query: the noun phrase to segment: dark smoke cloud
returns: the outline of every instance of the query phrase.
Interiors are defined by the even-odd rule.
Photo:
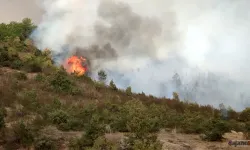
[[[140,57],[147,56],[156,57],[156,53],[157,47],[154,40],[161,35],[162,31],[160,21],[155,18],[142,17],[134,12],[128,4],[123,3],[119,2],[105,1],[101,1],[98,10],[98,14],[101,20],[95,26],[96,37],[98,43],[108,42],[116,48],[121,56],[126,55],[132,54],[135,56]]]

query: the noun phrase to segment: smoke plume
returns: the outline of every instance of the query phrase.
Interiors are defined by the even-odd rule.
[[[84,55],[90,60],[93,67],[93,71],[98,71],[98,69],[104,69],[108,72],[109,78],[114,80],[118,87],[125,88],[130,85],[134,92],[142,92],[159,96],[170,96],[173,91],[178,91],[183,99],[190,100],[194,100],[201,104],[211,104],[217,107],[221,102],[234,108],[239,110],[249,105],[247,93],[249,89],[249,65],[247,65],[250,45],[248,41],[250,34],[250,11],[248,8],[250,2],[246,0],[240,0],[236,1],[230,0],[212,0],[208,1],[202,0],[193,0],[186,2],[179,0],[95,0],[44,0],[42,6],[45,11],[43,18],[37,29],[31,36],[40,49],[50,48],[54,55],[56,61],[60,63],[68,56],[77,52],[79,54]]]

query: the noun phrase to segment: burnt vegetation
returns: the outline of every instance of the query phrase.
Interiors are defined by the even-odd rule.
[[[51,57],[50,51],[41,51],[36,48],[28,37],[35,27],[32,23],[30,19],[25,19],[21,22],[12,22],[8,24],[0,24],[0,120],[0,145],[7,149],[30,148],[32,147],[39,150],[58,149],[63,149],[63,146],[78,150],[87,149],[101,149],[109,150],[113,149],[136,150],[158,150],[162,149],[162,144],[157,138],[157,133],[162,129],[171,129],[175,128],[179,132],[193,134],[201,134],[203,140],[215,141],[222,140],[222,135],[226,132],[232,130],[244,132],[249,139],[250,109],[248,108],[241,112],[237,112],[232,109],[227,109],[227,117],[225,118],[222,110],[214,108],[208,105],[204,106],[194,103],[181,101],[177,93],[173,93],[173,99],[163,98],[158,98],[140,93],[137,94],[132,92],[133,87],[129,87],[125,90],[118,89],[113,81],[108,84],[104,84],[108,75],[102,70],[98,73],[99,77],[99,81],[95,81],[86,75],[78,77],[73,74],[69,74],[61,67],[54,66]],[[118,141],[112,141],[105,137],[106,133],[122,132],[124,136]],[[74,137],[66,133],[76,133]],[[76,136],[79,132],[81,136]]]

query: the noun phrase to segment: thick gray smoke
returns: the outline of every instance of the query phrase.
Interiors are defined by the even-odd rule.
[[[250,11],[248,7],[250,3],[248,0],[239,0],[235,1],[229,0],[192,0],[188,1],[178,0],[107,0],[44,0],[42,5],[45,11],[43,18],[37,29],[33,34],[32,37],[40,49],[51,48],[56,57],[57,62],[64,61],[62,56],[66,57],[74,53],[77,48],[79,54],[87,55],[96,70],[103,68],[107,70],[109,75],[109,79],[113,79],[118,86],[124,88],[131,85],[134,92],[143,92],[159,96],[170,96],[173,91],[178,91],[183,99],[190,100],[195,100],[199,103],[204,104],[211,104],[218,107],[220,103],[231,106],[236,109],[241,109],[249,105],[248,100],[249,81],[248,76],[250,75],[248,62],[249,50],[250,46],[248,40],[250,37]]]

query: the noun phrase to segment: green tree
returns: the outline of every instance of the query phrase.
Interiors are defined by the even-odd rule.
[[[109,86],[112,88],[110,89],[117,91],[115,90],[119,90],[118,89],[115,84],[113,80],[111,80]]]
[[[173,93],[173,99],[179,101],[180,101],[178,93],[174,92]]]
[[[205,138],[204,138],[205,140],[214,141],[221,141],[223,137],[222,137],[224,133],[228,132],[229,130],[230,132],[230,127],[228,123],[229,122],[227,122],[223,120],[217,119],[211,119],[207,121],[205,125],[206,131],[204,132],[205,134]]]
[[[6,37],[13,38],[20,37],[20,38],[22,41],[29,37],[32,32],[36,27],[32,22],[32,20],[28,18],[25,18],[21,21],[23,22],[15,22],[13,21],[8,24],[3,23],[1,24],[0,25],[0,41],[2,41],[6,39]]]
[[[104,82],[106,81],[107,75],[105,71],[104,70],[100,70],[98,73],[98,77],[99,81]]]
[[[246,108],[241,112],[239,117],[241,121],[247,122],[250,121],[250,108]]]
[[[126,94],[131,95],[132,93],[132,89],[130,85],[128,88],[127,86],[126,93]]]

